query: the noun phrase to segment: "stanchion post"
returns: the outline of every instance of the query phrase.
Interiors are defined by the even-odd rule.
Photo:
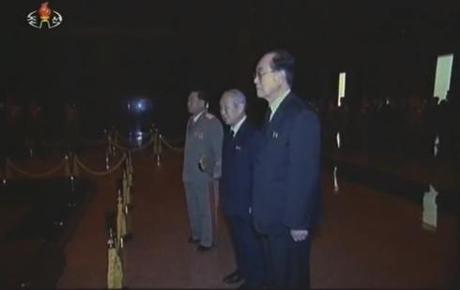
[[[118,194],[119,196],[123,196],[122,201],[122,206],[123,216],[125,220],[124,222],[125,226],[123,241],[126,241],[128,238],[130,232],[130,228],[129,215],[128,217],[129,211],[129,189],[122,192],[121,191],[120,193],[121,189],[118,189]]]
[[[73,157],[72,175],[75,177],[79,177],[80,176],[79,167],[77,161],[77,156],[76,155],[74,156]]]
[[[118,144],[118,132],[114,129],[113,128],[113,132],[114,136],[111,144],[112,149],[111,147],[112,156],[116,156],[117,150],[116,144]]]
[[[128,181],[128,174],[125,170],[123,173],[122,186],[123,194],[123,198],[125,206],[129,206],[131,203],[130,191],[130,187]]]
[[[161,143],[160,136],[158,129],[155,129],[154,134],[154,140],[153,145],[154,153],[154,157],[156,161],[156,166],[159,167],[161,166]]]
[[[107,153],[106,151],[105,160],[105,168],[107,172],[110,168],[110,161],[109,159],[110,149]]]
[[[122,197],[120,193],[120,191],[118,191],[117,202],[117,238],[119,247],[122,248],[124,247],[124,238],[126,234],[126,221],[125,216],[123,210]]]
[[[64,157],[65,166],[64,171],[65,169],[65,176],[70,178],[71,175],[72,177],[72,175],[69,162],[69,157],[70,159],[69,155],[66,154]]]
[[[107,131],[107,141],[108,145],[107,150],[109,154],[112,154],[112,137],[110,131]]]
[[[123,289],[123,269],[122,262],[115,244],[112,229],[110,228],[109,238],[107,242],[108,246],[107,265],[107,289]]]
[[[128,151],[127,160],[127,172],[128,182],[128,186],[131,187],[133,183],[133,169],[131,153],[132,152]]]
[[[157,166],[161,166],[161,162],[160,158],[161,160],[162,148],[162,136],[159,132],[158,135],[158,153],[157,162]]]

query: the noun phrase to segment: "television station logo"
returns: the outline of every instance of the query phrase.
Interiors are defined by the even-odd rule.
[[[47,29],[51,29],[55,28],[61,24],[63,20],[63,18],[61,14],[55,10],[51,9],[49,6],[49,2],[43,2],[37,10],[33,11],[28,14],[26,19],[28,24],[33,27],[39,29],[45,28]]]

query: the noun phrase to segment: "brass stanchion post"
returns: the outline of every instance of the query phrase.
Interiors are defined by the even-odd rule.
[[[69,155],[65,155],[64,159],[65,165],[65,169],[64,167],[65,172],[65,176],[70,178],[71,175],[72,177],[72,175],[69,162]]]
[[[126,234],[126,221],[123,209],[122,198],[122,197],[119,191],[118,193],[117,202],[117,237],[119,249],[124,247],[124,238]]]
[[[108,245],[108,256],[107,279],[107,289],[119,289],[123,288],[123,271],[122,262],[116,247],[114,240],[112,229],[110,229],[110,236],[107,243]]]

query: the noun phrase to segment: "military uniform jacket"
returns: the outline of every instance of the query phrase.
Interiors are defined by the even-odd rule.
[[[221,160],[223,137],[223,130],[221,122],[212,114],[204,112],[195,123],[192,116],[190,117],[187,124],[184,153],[183,174],[183,182],[207,182],[213,177],[220,177],[221,173]],[[206,164],[205,171],[201,171],[199,167],[200,159],[204,159]]]

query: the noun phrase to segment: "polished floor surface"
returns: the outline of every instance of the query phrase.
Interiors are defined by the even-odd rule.
[[[311,260],[313,288],[447,288],[459,285],[460,261],[460,227],[458,205],[439,206],[438,225],[434,231],[422,227],[422,198],[425,187],[422,183],[430,173],[416,163],[391,165],[386,157],[379,161],[352,155],[345,155],[333,162],[324,162],[322,181],[324,192],[324,218],[318,234],[314,237]],[[162,159],[161,166],[157,167],[150,153],[142,152],[133,154],[134,165],[133,208],[130,213],[132,237],[123,250],[125,286],[129,288],[230,288],[221,282],[222,276],[234,270],[234,259],[225,223],[220,215],[218,220],[217,245],[212,251],[204,253],[198,252],[187,241],[189,234],[184,195],[180,174],[182,158],[180,153],[166,151]],[[91,177],[96,187],[96,193],[84,213],[78,227],[66,247],[67,266],[58,284],[58,288],[96,288],[105,287],[107,274],[106,219],[107,212],[115,209],[116,181],[120,176],[119,172],[107,177]],[[449,199],[441,191],[438,198],[452,202],[458,201],[460,174],[448,166],[440,170],[437,185],[449,192]],[[103,163],[103,158],[94,151],[90,157],[86,161],[95,165]],[[333,167],[337,166],[338,187],[334,188]],[[371,164],[379,178],[366,177],[371,170]]]

